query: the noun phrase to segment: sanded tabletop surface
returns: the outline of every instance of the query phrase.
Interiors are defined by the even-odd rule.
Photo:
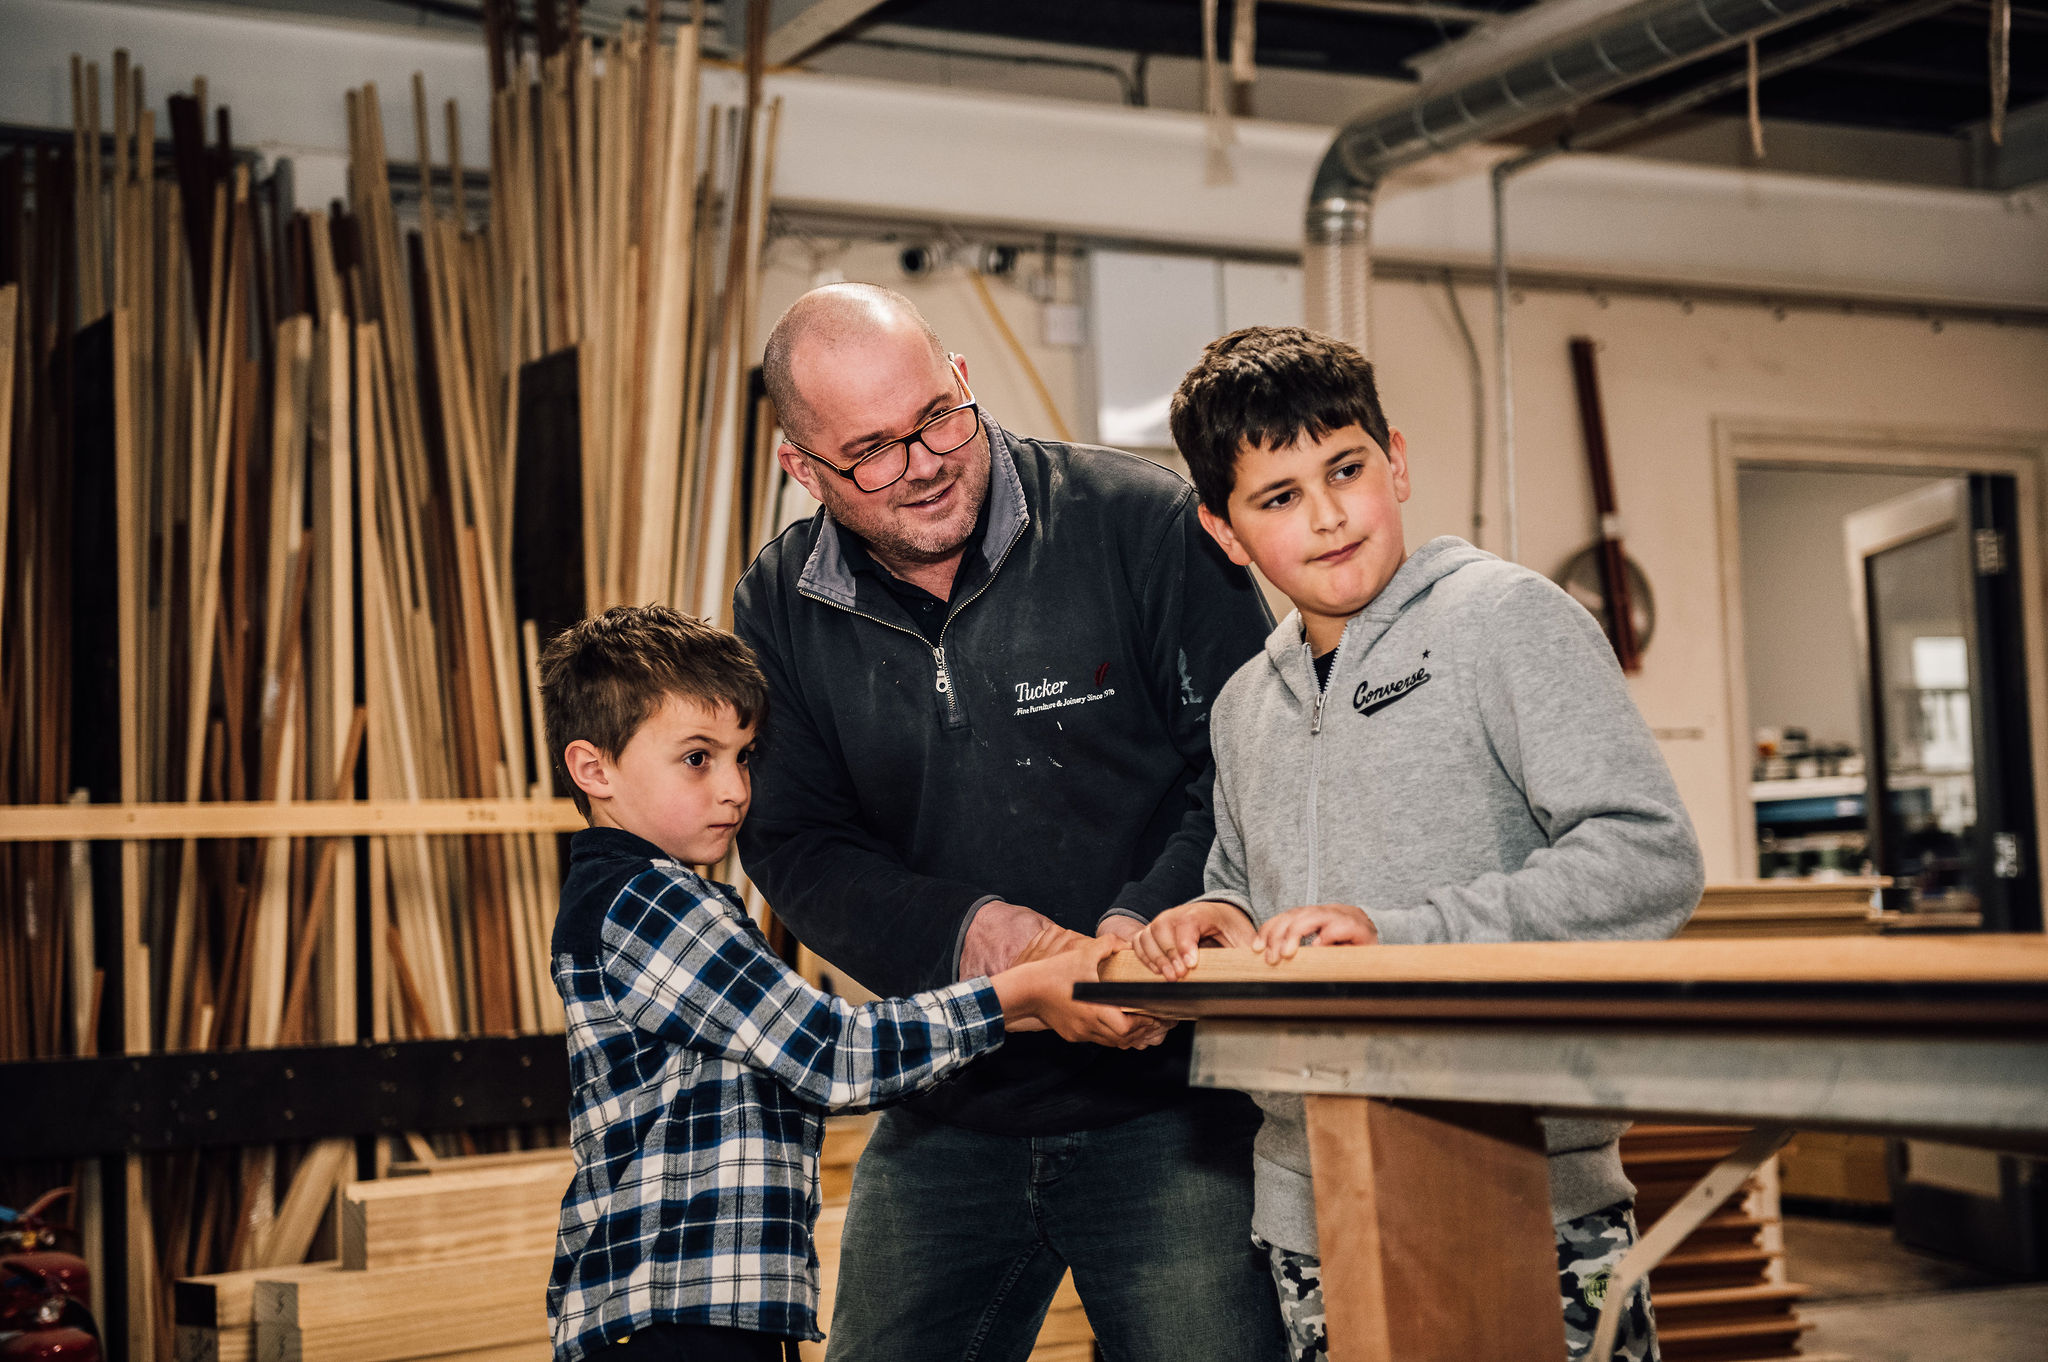
[[[1589,942],[1466,943],[1422,946],[1308,947],[1275,966],[1251,950],[1204,948],[1195,971],[1179,983],[1161,980],[1126,951],[1106,961],[1101,983],[1077,985],[1076,998],[1174,1017],[1283,1017],[1694,1023],[1998,1027],[2008,1031],[2048,1029],[2048,936],[1984,934],[1923,940],[1847,937]]]

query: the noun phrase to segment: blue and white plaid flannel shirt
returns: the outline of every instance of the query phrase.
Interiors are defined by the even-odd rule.
[[[818,1285],[813,1245],[824,1112],[862,1110],[919,1093],[1002,1041],[1004,1031],[995,990],[985,978],[901,999],[854,1006],[810,987],[777,957],[729,887],[708,882],[641,838],[615,828],[578,832],[554,938],[554,974],[566,1007],[572,1083],[571,1126],[577,1170],[565,1200],[548,1304],[557,1362],[573,1362],[656,1322],[696,1323],[815,1340]]]

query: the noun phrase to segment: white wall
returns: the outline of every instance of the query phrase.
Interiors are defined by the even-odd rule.
[[[1850,585],[1843,540],[1843,519],[1851,513],[1930,484],[1932,478],[1840,471],[1801,471],[1753,467],[1738,474],[1744,639],[1751,726],[1805,729],[1814,742],[1862,747],[1864,667],[1854,636]]]

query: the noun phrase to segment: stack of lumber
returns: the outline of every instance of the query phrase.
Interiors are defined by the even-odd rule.
[[[1662,1354],[1673,1362],[1753,1362],[1799,1356],[1798,1339],[1810,1326],[1800,1320],[1794,1307],[1808,1289],[1786,1280],[1773,1165],[1766,1164],[1651,1273],[1651,1288]],[[1639,1228],[1648,1228],[1718,1162],[1733,1152],[1747,1131],[1731,1127],[1637,1125],[1622,1137],[1621,1150],[1625,1172],[1638,1187],[1636,1216]]]
[[[1757,880],[1709,885],[1682,934],[1688,936],[1741,937],[1802,937],[1874,934],[1880,926],[1875,893],[1891,881],[1881,876],[1856,878]]]
[[[414,1358],[446,1362],[543,1362],[551,1354],[544,1306],[562,1200],[574,1168],[565,1149],[534,1157],[437,1160],[426,1173],[355,1184],[340,1196],[340,1261],[283,1269],[260,1269],[178,1281],[173,1288],[178,1362],[407,1362]]]
[[[822,1207],[815,1236],[821,1276],[820,1329],[829,1336],[831,1312],[834,1304],[843,1230],[854,1167],[876,1121],[872,1115],[828,1118],[820,1172]],[[1095,1341],[1070,1272],[1063,1278],[1042,1325],[1030,1357],[1033,1362],[1093,1362]],[[826,1343],[804,1343],[800,1349],[805,1362],[824,1362]]]
[[[354,1184],[340,1195],[340,1261],[220,1274],[175,1283],[176,1362],[543,1362],[549,1355],[544,1303],[564,1192],[574,1169],[567,1150],[557,1149],[394,1163],[392,1177]],[[852,1173],[876,1120],[874,1116],[830,1118],[821,1161],[822,1208],[816,1238],[821,1274],[821,1326],[828,1334]],[[1056,1294],[1031,1355],[1035,1362],[1090,1362],[1094,1340],[1070,1275]],[[824,1344],[803,1344],[803,1356],[816,1362],[824,1357]]]

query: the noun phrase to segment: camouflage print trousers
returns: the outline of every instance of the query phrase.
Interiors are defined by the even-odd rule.
[[[1612,1271],[1637,1238],[1631,1204],[1621,1203],[1570,1221],[1556,1228],[1560,1292],[1569,1362],[1582,1362],[1589,1350]],[[1267,1253],[1294,1362],[1321,1362],[1329,1356],[1319,1259],[1268,1244],[1254,1236],[1254,1243]],[[1613,1356],[1616,1362],[1660,1362],[1647,1280],[1637,1285],[1623,1314]]]

